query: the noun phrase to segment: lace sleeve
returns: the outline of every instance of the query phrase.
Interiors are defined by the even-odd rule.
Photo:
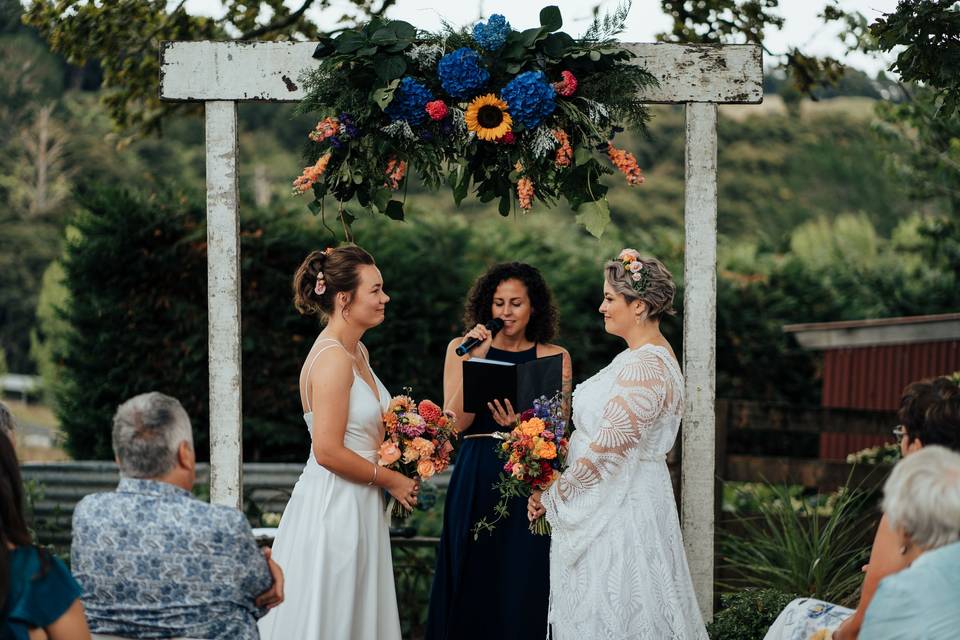
[[[555,530],[578,530],[585,533],[585,529],[599,524],[597,514],[603,504],[618,505],[629,489],[629,479],[624,471],[640,457],[645,436],[665,408],[672,404],[673,384],[662,360],[648,349],[641,349],[629,357],[619,370],[601,414],[599,427],[585,454],[574,460],[542,497],[547,519]]]

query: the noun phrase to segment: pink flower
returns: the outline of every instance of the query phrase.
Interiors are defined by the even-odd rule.
[[[380,466],[388,466],[394,463],[402,456],[399,447],[393,441],[386,441],[381,444],[378,452],[379,462]]]
[[[630,271],[635,273],[640,271],[643,267],[643,263],[637,260],[632,262],[629,267]]]
[[[575,93],[578,87],[578,81],[571,71],[566,70],[561,73],[562,81],[553,83],[553,87],[558,94],[564,97],[570,97]]]
[[[631,274],[632,279],[637,282],[639,282],[642,278],[642,274],[638,272],[635,272]]]
[[[435,121],[440,121],[447,117],[449,111],[447,105],[441,100],[436,100],[426,103],[425,109],[431,119]]]
[[[639,260],[640,256],[639,252],[633,249],[629,248],[624,248],[618,256],[618,260],[621,261],[632,262],[636,260]]]

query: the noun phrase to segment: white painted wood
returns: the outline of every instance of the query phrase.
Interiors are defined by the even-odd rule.
[[[206,102],[206,159],[208,270],[208,345],[210,409],[210,502],[239,508],[241,504],[242,470],[241,361],[240,330],[240,266],[237,164],[238,159],[236,102],[228,101]]]
[[[682,519],[684,544],[699,605],[705,620],[712,620],[714,569],[715,414],[717,189],[717,108],[715,104],[691,103],[686,107],[685,258],[684,327],[683,354],[685,382],[685,412],[682,429]]]
[[[307,42],[202,42],[164,42],[161,51],[161,99],[175,101],[232,100],[243,101],[299,101],[304,95],[300,79],[303,73],[315,67],[317,61],[311,57],[317,43]],[[638,97],[645,102],[658,103],[713,102],[718,103],[758,103],[762,101],[762,53],[758,45],[684,45],[664,43],[630,43],[625,45],[637,55],[637,59],[659,80],[660,86],[644,90]]]

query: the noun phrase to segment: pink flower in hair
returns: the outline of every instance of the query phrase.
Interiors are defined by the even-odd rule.
[[[316,285],[314,290],[316,295],[323,295],[326,290],[325,280],[322,270],[317,275]]]

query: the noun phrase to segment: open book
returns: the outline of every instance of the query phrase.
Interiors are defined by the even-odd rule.
[[[503,399],[508,399],[517,413],[532,408],[534,400],[542,396],[551,397],[561,392],[562,378],[562,355],[558,354],[518,364],[477,358],[473,358],[463,363],[464,411],[474,413],[482,412],[487,409],[487,403],[497,399],[503,404]]]

